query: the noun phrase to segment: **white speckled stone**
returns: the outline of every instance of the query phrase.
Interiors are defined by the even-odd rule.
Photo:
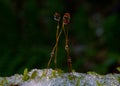
[[[24,86],[120,86],[120,74],[113,74],[101,75],[94,73],[90,73],[86,74],[74,72],[72,73],[63,73],[59,74],[58,71],[53,70],[51,69],[35,69],[31,70],[28,74],[28,76],[31,76],[34,71],[38,72],[37,73],[37,75],[34,79],[30,78],[26,81],[23,81],[22,79],[23,75],[16,74],[10,77],[0,77],[0,86],[8,86],[12,85],[15,86],[13,85]],[[45,71],[47,71],[46,75],[44,76],[42,76]],[[54,71],[54,73],[52,72]]]

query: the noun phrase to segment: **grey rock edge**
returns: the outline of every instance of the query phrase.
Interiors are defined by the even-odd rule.
[[[73,73],[65,73],[60,70],[57,71],[52,69],[34,69],[27,73],[27,76],[26,75],[24,74],[19,75],[21,74],[16,74],[10,77],[0,77],[0,86],[120,86],[120,74],[114,74],[100,75],[96,73],[92,72],[88,72],[87,74],[83,73],[71,72]],[[28,77],[27,79],[26,76],[27,77]],[[26,79],[24,79],[25,77]]]

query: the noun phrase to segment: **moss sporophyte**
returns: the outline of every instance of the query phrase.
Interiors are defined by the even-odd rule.
[[[61,17],[59,13],[56,12],[54,15],[54,20],[57,21],[57,25],[56,36],[56,41],[55,45],[54,45],[52,50],[50,59],[49,59],[47,68],[49,68],[50,64],[52,59],[54,58],[55,69],[57,69],[57,60],[58,46],[59,39],[62,33],[63,32],[64,32],[65,38],[65,50],[67,55],[69,70],[69,72],[72,72],[72,64],[70,55],[69,50],[69,46],[68,31],[68,25],[70,21],[70,13],[65,13],[63,17],[62,22],[61,29],[60,26],[60,21]]]

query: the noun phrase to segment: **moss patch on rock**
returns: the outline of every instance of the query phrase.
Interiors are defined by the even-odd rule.
[[[96,73],[92,72],[84,73],[79,73],[75,72],[69,73],[65,73],[61,70],[45,69],[34,69],[29,72],[27,71],[29,70],[25,69],[23,74],[16,74],[10,77],[0,77],[0,86],[120,86],[120,74],[114,74],[100,75]]]

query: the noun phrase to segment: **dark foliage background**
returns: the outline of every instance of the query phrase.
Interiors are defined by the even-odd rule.
[[[31,69],[36,68],[46,68],[50,55],[53,46],[55,42],[55,35],[57,22],[53,20],[53,16],[55,12],[59,12],[63,16],[65,12],[69,12],[71,15],[71,21],[69,25],[69,29],[70,49],[72,60],[73,67],[77,72],[81,72],[94,71],[101,74],[112,73],[117,73],[116,67],[120,66],[120,4],[119,0],[93,0],[89,1],[85,0],[0,0],[0,76],[8,76],[12,75],[16,73],[22,73],[25,68]],[[64,49],[64,35],[60,39],[58,57],[58,67],[68,72],[67,60],[66,55]],[[54,63],[53,61],[50,67],[54,68]]]

